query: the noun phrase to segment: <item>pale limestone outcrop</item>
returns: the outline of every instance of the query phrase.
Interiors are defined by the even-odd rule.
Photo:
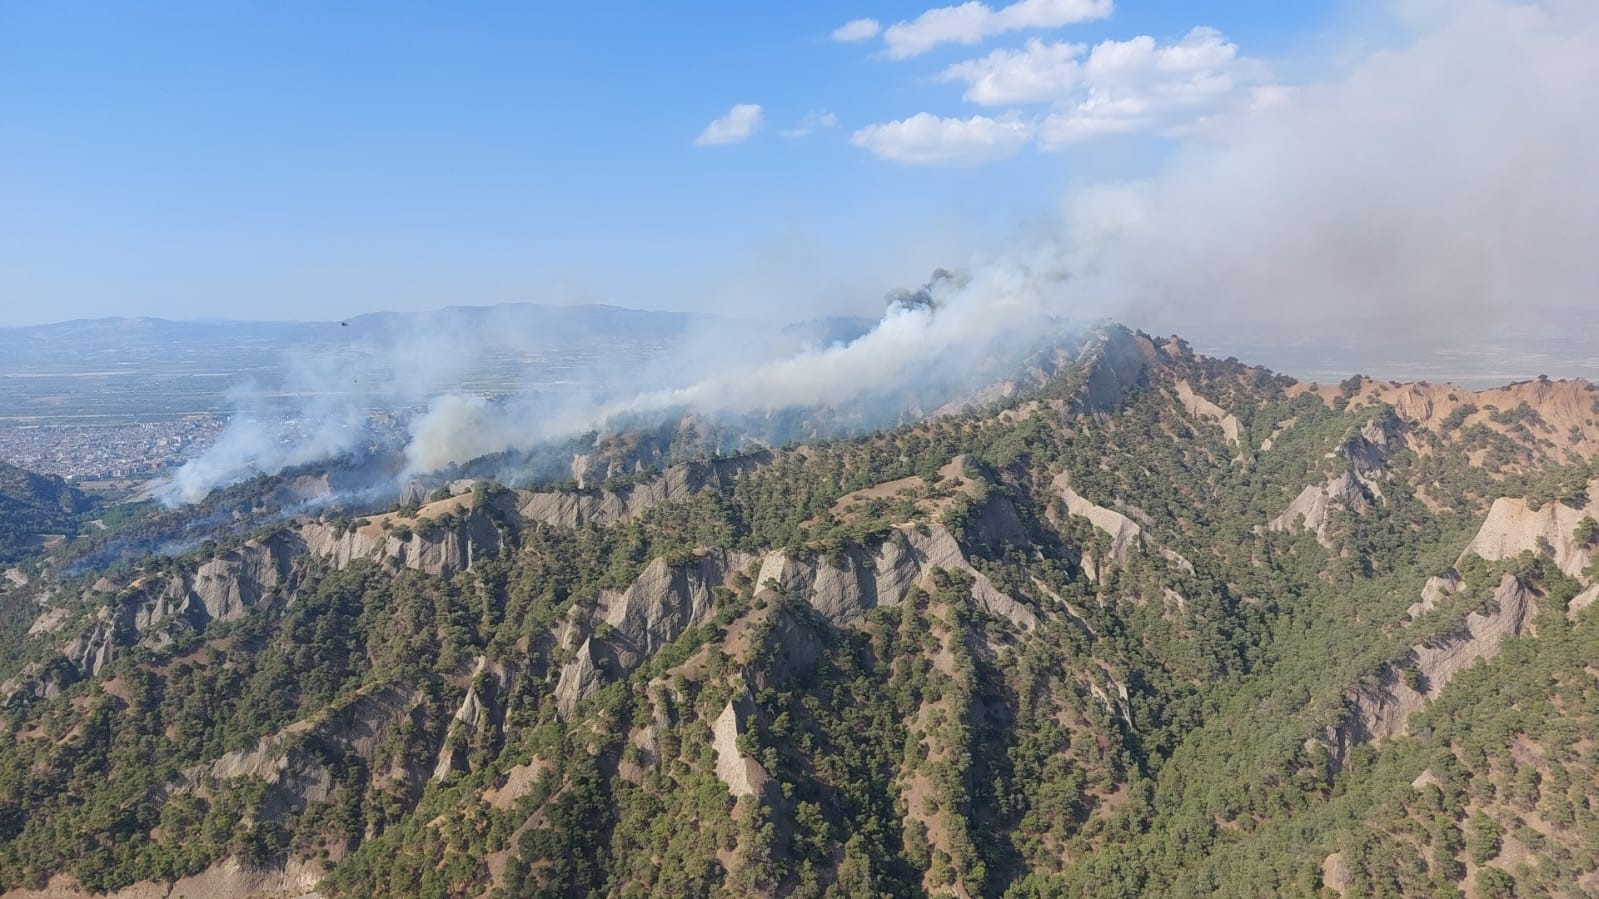
[[[502,537],[496,520],[486,510],[471,508],[439,520],[421,522],[415,531],[384,530],[373,524],[341,531],[330,524],[315,522],[301,526],[299,534],[311,556],[329,559],[335,568],[344,568],[357,559],[372,559],[392,571],[411,569],[447,579],[471,567],[476,558],[497,554],[502,546]]]
[[[711,550],[682,565],[669,565],[665,559],[654,559],[625,591],[602,591],[592,609],[569,621],[564,628],[568,641],[580,632],[586,636],[572,661],[563,666],[556,688],[557,709],[568,716],[577,703],[598,691],[611,678],[624,676],[688,630],[709,622],[714,613],[714,589],[723,584],[732,573],[753,564],[754,557],[735,552]]]
[[[478,656],[463,698],[452,718],[433,771],[433,780],[442,781],[453,772],[469,770],[468,755],[471,740],[493,724],[492,706],[503,684],[503,672],[490,670],[485,656]]]
[[[115,640],[114,628],[109,619],[109,614],[101,614],[85,632],[69,641],[62,648],[61,653],[83,677],[97,677],[118,655]]]
[[[535,758],[530,761],[510,768],[505,775],[505,784],[484,792],[483,798],[490,806],[502,810],[508,810],[514,807],[516,800],[532,789],[551,766],[541,759]]]
[[[858,621],[871,607],[898,605],[913,586],[929,587],[932,570],[962,571],[973,577],[971,596],[980,607],[1026,630],[1037,626],[1037,615],[1027,606],[997,589],[987,577],[973,568],[958,540],[945,528],[935,524],[924,528],[904,527],[874,550],[852,544],[845,547],[839,557],[795,559],[779,550],[764,557],[755,581],[761,587],[773,581],[779,588],[803,599],[834,624],[845,625]]]
[[[1236,445],[1240,443],[1243,430],[1240,421],[1232,414],[1210,400],[1196,393],[1190,383],[1185,380],[1177,380],[1175,387],[1176,395],[1185,410],[1190,416],[1213,423],[1220,427],[1228,443]]]
[[[172,789],[188,791],[210,782],[243,777],[259,777],[268,783],[264,804],[266,817],[275,817],[331,797],[335,787],[332,771],[322,764],[328,749],[347,750],[369,759],[391,729],[408,719],[414,704],[412,684],[396,683],[361,692],[347,701],[260,740],[250,749],[228,752],[211,763],[186,769]],[[422,772],[403,772],[407,780],[419,779]]]
[[[1412,648],[1416,667],[1423,677],[1429,698],[1436,697],[1445,684],[1461,670],[1478,659],[1495,654],[1504,640],[1522,633],[1530,623],[1536,610],[1534,593],[1514,575],[1504,574],[1496,591],[1491,606],[1486,612],[1474,612],[1467,616],[1463,634],[1434,645],[1425,645]]]
[[[712,590],[723,583],[728,576],[752,560],[742,554],[712,550],[683,565],[670,566],[665,559],[655,559],[624,592],[601,592],[595,611],[595,623],[609,625],[610,634],[604,640],[622,671],[631,670],[689,629],[707,622],[712,616],[714,599]]]
[[[713,747],[716,753],[716,775],[727,785],[732,797],[761,795],[769,779],[767,773],[756,760],[743,754],[738,745],[739,737],[749,729],[749,719],[754,715],[754,704],[746,693],[729,701],[713,724]]]
[[[204,563],[195,571],[189,590],[204,608],[209,619],[223,621],[239,618],[271,591],[287,582],[291,572],[293,558],[304,550],[304,544],[281,532],[263,541],[252,541],[235,550],[224,553]]]
[[[1568,617],[1574,619],[1584,609],[1593,604],[1599,597],[1599,584],[1595,584],[1582,591],[1568,603]]]
[[[280,532],[262,540],[248,542],[237,549],[225,552],[205,562],[191,575],[186,575],[169,585],[169,599],[175,593],[182,596],[181,604],[198,613],[201,609],[205,620],[229,621],[241,617],[265,598],[289,584],[295,559],[306,551],[305,543],[291,532]]]
[[[1119,326],[1105,328],[1099,340],[1085,349],[1087,377],[1071,401],[1073,411],[1082,414],[1105,414],[1119,409],[1127,392],[1145,383],[1147,370],[1159,352],[1149,339]]]
[[[1325,485],[1305,487],[1282,514],[1268,522],[1267,529],[1278,532],[1287,531],[1297,525],[1315,533],[1317,540],[1325,545],[1329,544],[1327,529],[1330,511],[1337,506],[1358,514],[1370,509],[1376,497],[1367,492],[1369,486],[1349,470],[1333,477]]]
[[[30,626],[27,635],[31,637],[43,634],[53,633],[60,629],[70,615],[70,611],[65,607],[57,607],[44,611]]]
[[[56,665],[46,666],[36,662],[29,662],[17,674],[0,684],[0,706],[8,707],[42,699],[51,699],[60,695],[62,691],[80,678],[79,671],[70,665]]]
[[[1573,507],[1561,502],[1546,502],[1534,511],[1526,499],[1502,498],[1495,500],[1482,526],[1462,555],[1474,554],[1490,561],[1513,557],[1527,550],[1538,552],[1540,539],[1546,541],[1553,550],[1554,560],[1563,572],[1572,576],[1582,575],[1593,562],[1599,547],[1578,544],[1574,536],[1578,524],[1586,517],[1599,518],[1599,480],[1588,486],[1589,499],[1580,507]]]
[[[606,525],[629,521],[660,504],[688,498],[706,489],[724,489],[743,477],[771,463],[772,455],[768,452],[759,452],[732,458],[689,462],[672,466],[651,480],[615,491],[579,492],[566,491],[526,492],[518,494],[518,513],[523,519],[563,527],[576,527],[590,523]]]
[[[163,643],[170,635],[152,636],[152,632],[171,620],[183,619],[196,628],[203,628],[208,622],[237,620],[264,603],[286,602],[293,589],[296,560],[305,553],[305,545],[295,532],[279,532],[263,539],[252,540],[235,549],[225,551],[202,563],[196,570],[175,575],[159,588],[142,587],[121,601],[116,613],[140,637]]]
[[[1464,584],[1454,568],[1428,578],[1424,585],[1420,600],[1409,607],[1406,612],[1410,618],[1415,619],[1437,607],[1446,599],[1459,591]]]
[[[138,581],[123,595],[102,608],[85,629],[62,645],[59,653],[84,677],[97,677],[120,654],[121,648],[140,638],[159,646],[172,639],[168,633],[153,634],[162,624],[181,618],[196,628],[203,628],[208,621],[238,619],[269,598],[280,597],[292,583],[295,558],[304,552],[304,546],[293,532],[281,532],[216,555],[191,572],[179,573],[162,584],[158,580],[152,585]],[[57,608],[40,617],[30,634],[44,636],[57,630],[68,616],[66,608]],[[116,592],[117,587],[104,577],[83,596],[87,602],[105,602],[104,594]]]
[[[1452,678],[1475,661],[1495,655],[1505,639],[1523,633],[1535,615],[1537,595],[1512,574],[1503,575],[1488,610],[1470,613],[1458,633],[1412,647],[1404,660],[1381,671],[1375,683],[1349,694],[1349,715],[1332,736],[1333,749],[1339,758],[1355,745],[1406,733],[1409,717],[1441,692]],[[1415,687],[1408,683],[1401,669],[1412,669],[1417,676]]]
[[[1195,573],[1195,568],[1191,561],[1181,554],[1168,548],[1162,547],[1159,554],[1178,569],[1187,574],[1191,575]]]
[[[326,871],[314,860],[291,858],[282,865],[259,868],[245,864],[235,857],[229,857],[196,874],[171,882],[140,881],[111,893],[92,893],[83,889],[69,877],[59,875],[41,889],[19,888],[4,893],[0,899],[146,899],[193,899],[200,896],[209,899],[319,899],[316,889]]]
[[[1132,724],[1131,710],[1128,690],[1124,684],[1112,677],[1106,671],[1109,690],[1092,680],[1087,684],[1090,695],[1097,701],[1108,716],[1125,726],[1130,728]]]
[[[574,659],[562,667],[554,693],[558,710],[563,717],[570,715],[577,703],[598,691],[605,683],[605,672],[602,659],[597,658],[593,638],[586,638],[576,649]]]
[[[1380,483],[1388,477],[1387,460],[1392,449],[1403,437],[1402,424],[1390,414],[1367,421],[1359,433],[1344,440],[1328,458],[1341,458],[1344,463],[1341,470],[1331,476],[1325,484],[1306,486],[1284,512],[1267,523],[1268,530],[1280,532],[1299,526],[1315,533],[1317,540],[1325,546],[1332,545],[1326,531],[1330,511],[1340,507],[1355,514],[1362,514],[1377,504],[1387,502]]]
[[[1094,527],[1107,535],[1111,540],[1110,557],[1116,564],[1125,564],[1129,553],[1144,548],[1144,537],[1142,528],[1125,514],[1096,504],[1083,497],[1072,488],[1067,474],[1063,473],[1054,478],[1052,486],[1064,503],[1068,513],[1088,520]]]
[[[1353,887],[1355,880],[1347,865],[1341,852],[1334,852],[1326,857],[1321,866],[1323,884],[1330,890],[1336,893],[1341,897],[1347,895],[1349,890]]]
[[[613,678],[622,677],[688,630],[708,622],[714,615],[714,590],[733,573],[751,566],[756,558],[733,552],[711,551],[675,568],[658,558],[624,591],[603,591],[590,611],[575,613],[558,630],[559,646],[583,638],[570,661],[562,667],[555,690],[557,708],[564,717]],[[755,581],[758,589],[773,586],[807,602],[829,621],[843,626],[854,622],[874,606],[899,604],[914,585],[929,586],[933,569],[967,572],[972,578],[971,596],[978,606],[1027,630],[1038,625],[1034,611],[998,589],[970,564],[960,544],[946,528],[937,525],[924,528],[904,527],[875,550],[848,543],[836,557],[796,559],[779,550],[761,558]],[[1005,517],[998,513],[991,525],[996,535],[1006,533]]]
[[[1068,514],[1081,517],[1110,538],[1109,559],[1084,558],[1083,565],[1086,574],[1091,581],[1098,581],[1104,573],[1103,569],[1108,562],[1124,566],[1131,552],[1145,550],[1149,543],[1143,526],[1131,516],[1135,515],[1147,522],[1150,518],[1140,510],[1130,506],[1126,507],[1129,514],[1098,505],[1079,494],[1071,487],[1068,473],[1061,473],[1052,481],[1052,486],[1064,505]],[[1191,561],[1177,551],[1161,546],[1158,554],[1178,570],[1187,574],[1193,574],[1195,569]]]

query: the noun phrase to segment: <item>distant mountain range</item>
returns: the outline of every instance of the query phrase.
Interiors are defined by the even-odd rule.
[[[424,312],[378,312],[341,321],[299,322],[212,320],[178,321],[146,317],[81,320],[0,330],[0,419],[68,421],[229,411],[231,394],[243,383],[257,391],[302,393],[312,386],[381,397],[401,394],[408,397],[452,389],[473,389],[487,393],[524,391],[545,383],[600,382],[634,375],[669,350],[678,353],[689,347],[716,346],[720,357],[759,348],[763,356],[805,345],[851,339],[871,327],[868,319],[833,318],[785,326],[703,314],[639,310],[605,305],[563,306],[506,304],[490,306],[459,306]]]

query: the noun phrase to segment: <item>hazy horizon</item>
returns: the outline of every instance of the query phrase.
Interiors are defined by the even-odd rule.
[[[1078,319],[1110,318],[1161,333],[1238,329],[1289,343],[1339,320],[1400,317],[1411,338],[1468,347],[1474,334],[1526,328],[1529,305],[1593,310],[1596,260],[1582,248],[1599,206],[1586,166],[1595,153],[1596,11],[1574,0],[1193,5],[1162,1],[1056,0],[1010,7],[973,5],[959,23],[910,3],[753,11],[708,4],[668,11],[641,5],[602,24],[579,14],[489,7],[473,18],[405,5],[382,17],[358,8],[221,12],[199,3],[104,9],[90,18],[15,4],[1,9],[0,98],[10,165],[0,175],[0,202],[21,213],[0,223],[0,327],[102,317],[253,321],[336,321],[367,313],[523,302],[556,306],[597,304],[781,322],[880,314],[885,292],[919,283],[936,267],[972,271],[996,264],[1067,276],[1048,303]]]

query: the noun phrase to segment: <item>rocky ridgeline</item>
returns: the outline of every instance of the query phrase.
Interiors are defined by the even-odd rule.
[[[1457,628],[1410,647],[1403,657],[1396,659],[1379,671],[1376,682],[1348,693],[1348,714],[1327,740],[1339,759],[1354,745],[1408,733],[1408,718],[1432,699],[1460,672],[1475,661],[1495,655],[1505,640],[1529,630],[1545,596],[1509,572],[1500,575],[1485,608],[1469,612]],[[1553,501],[1536,506],[1525,498],[1502,497],[1494,501],[1483,524],[1462,553],[1455,566],[1428,579],[1417,602],[1408,609],[1411,619],[1472,599],[1460,572],[1471,556],[1493,563],[1515,558],[1525,553],[1546,554],[1564,574],[1579,579],[1584,589],[1568,603],[1567,614],[1572,617],[1599,597],[1599,583],[1588,583],[1588,573],[1599,548],[1576,539],[1577,529],[1584,518],[1599,518],[1599,481],[1589,483],[1586,502],[1581,507]]]
[[[955,574],[979,624],[969,632],[931,630],[917,644],[927,666],[952,677],[962,653],[993,659],[1062,635],[1048,626],[1065,622],[1093,639],[1117,602],[1162,598],[1166,620],[1181,629],[1200,585],[1220,568],[1201,543],[1183,542],[1193,561],[1172,548],[1188,536],[1143,498],[1080,466],[1076,479],[1055,465],[996,473],[958,455],[937,473],[878,484],[838,498],[829,511],[841,523],[869,504],[899,496],[917,510],[867,539],[785,549],[712,546],[649,561],[626,587],[572,596],[559,621],[518,636],[513,650],[485,649],[450,672],[389,674],[248,745],[187,769],[161,788],[165,796],[210,794],[244,778],[264,789],[260,815],[284,818],[339,794],[337,759],[359,759],[377,790],[414,804],[433,783],[460,784],[457,774],[475,773],[487,806],[511,810],[556,763],[536,757],[503,767],[480,748],[505,745],[508,714],[530,690],[553,699],[558,726],[576,734],[604,731],[613,685],[644,672],[650,677],[615,737],[630,747],[613,764],[616,777],[643,788],[664,771],[676,736],[691,728],[708,731],[717,793],[762,811],[785,834],[797,813],[757,744],[772,724],[755,698],[814,668],[839,639],[892,617],[869,614],[938,591]],[[75,595],[52,594],[48,582],[21,584],[42,606],[28,638],[51,659],[31,665],[0,694],[10,704],[53,697],[77,680],[96,679],[111,693],[120,661],[138,647],[158,650],[219,624],[288,610],[317,574],[367,563],[391,575],[453,580],[483,561],[515,551],[534,525],[563,530],[637,523],[653,508],[731,487],[781,460],[792,449],[686,463],[615,489],[512,491],[460,482],[446,499],[353,522],[302,521],[210,555],[97,583]],[[1495,655],[1507,639],[1528,632],[1549,598],[1537,585],[1496,567],[1491,582],[1466,583],[1487,562],[1542,552],[1584,588],[1570,604],[1572,613],[1599,597],[1599,584],[1587,582],[1596,549],[1575,534],[1599,506],[1496,499],[1454,566],[1427,579],[1406,621],[1391,623],[1401,648],[1359,683],[1332,682],[1318,701],[1343,701],[1341,718],[1304,723],[1288,743],[1318,744],[1340,765],[1354,746],[1406,735],[1410,720],[1468,666]],[[1280,488],[1301,491],[1279,515],[1278,495],[1249,512],[1240,533],[1316,553],[1308,533],[1333,557],[1342,550],[1344,516],[1374,515],[1406,499],[1403,463],[1445,414],[1468,403],[1429,390],[1405,394],[1407,406],[1338,425]],[[1010,423],[1034,414],[1106,420],[1132,395],[1155,396],[1161,423],[1223,468],[1248,467],[1297,425],[1285,419],[1257,449],[1250,440],[1249,409],[1191,368],[1192,354],[1180,343],[1117,332],[1092,348],[1079,382],[997,416]],[[1115,728],[1135,731],[1141,702],[1135,676],[1087,653],[1039,675],[1078,693],[1095,723],[1061,709],[1061,725],[1099,736],[1061,744],[1112,743]],[[246,873],[231,859],[177,885],[136,886],[132,895],[243,895],[312,888],[322,871],[302,858],[279,871]],[[968,750],[943,742],[936,720],[973,720],[1002,711],[972,697],[930,700],[905,721],[913,746],[937,763]],[[1001,568],[1023,557],[1047,561],[1093,584],[1081,597],[1102,607],[1083,614],[1035,576],[1011,580]],[[953,855],[953,836],[920,798],[935,794],[932,778],[914,770],[904,775],[905,819],[923,826],[931,846]],[[581,483],[627,475],[663,447],[616,444],[603,461],[574,464]],[[714,699],[695,709],[696,673],[720,658]],[[709,636],[669,668],[660,653],[698,629]],[[1578,394],[1558,384],[1524,388],[1571,406]],[[502,876],[510,850],[500,849],[486,861],[493,878]],[[400,753],[398,734],[420,734],[421,750]],[[947,517],[949,490],[960,491],[961,515]],[[508,842],[543,820],[540,811],[521,824]],[[1461,612],[1448,629],[1431,627],[1452,609]],[[1361,401],[1386,389],[1367,381]]]
[[[318,562],[340,570],[364,559],[392,572],[411,570],[446,579],[470,567],[475,559],[498,554],[504,543],[504,517],[494,509],[476,507],[468,494],[423,507],[413,518],[389,514],[353,527],[314,521],[287,527],[206,558],[189,571],[140,573],[121,586],[103,579],[77,598],[42,593],[46,604],[33,630],[35,640],[59,639],[56,633],[75,617],[88,616],[81,630],[60,645],[60,662],[30,665],[19,677],[2,686],[6,703],[53,696],[76,679],[99,677],[107,665],[132,646],[165,647],[180,632],[203,632],[210,623],[234,621],[256,610],[271,611],[292,603],[310,565]]]
[[[1390,453],[1404,445],[1404,425],[1392,415],[1385,415],[1366,424],[1361,431],[1340,443],[1332,456],[1339,463],[1325,483],[1308,485],[1296,497],[1285,511],[1267,524],[1269,530],[1281,532],[1300,527],[1313,533],[1324,546],[1331,546],[1327,529],[1330,511],[1338,509],[1357,515],[1364,513],[1374,505],[1385,501],[1381,483],[1389,477],[1388,464]]]

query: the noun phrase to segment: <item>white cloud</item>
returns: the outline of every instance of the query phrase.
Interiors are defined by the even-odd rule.
[[[875,19],[871,18],[860,18],[848,22],[831,32],[831,37],[834,41],[847,42],[856,42],[869,40],[877,36],[881,29],[880,23]]]
[[[707,125],[694,142],[696,146],[710,146],[742,142],[752,136],[762,122],[762,107],[757,104],[735,104],[726,114]]]
[[[1072,62],[1081,81],[1076,91],[1061,97],[1040,128],[1039,141],[1043,149],[1061,149],[1071,144],[1109,135],[1151,131],[1171,136],[1191,133],[1229,105],[1252,103],[1265,69],[1260,63],[1239,55],[1236,45],[1214,28],[1196,27],[1175,43],[1161,46],[1147,34],[1123,41],[1109,40],[1096,45],[1085,60]],[[992,83],[983,82],[987,91],[998,92]]]
[[[1078,87],[1083,79],[1083,68],[1078,58],[1086,49],[1086,45],[1062,42],[1048,43],[1033,39],[1022,49],[1000,49],[980,58],[951,65],[941,73],[940,78],[947,81],[965,81],[968,86],[963,98],[976,104],[992,106],[1045,102],[1059,98]]]
[[[1265,66],[1239,54],[1236,45],[1214,28],[1196,27],[1176,41],[1162,45],[1146,34],[1123,41],[1108,40],[1094,46],[1034,39],[1017,49],[1002,49],[945,68],[940,79],[966,83],[965,100],[984,106],[1048,105],[1048,110],[1029,125],[1014,110],[999,118],[943,119],[926,113],[858,131],[852,141],[883,158],[912,163],[945,162],[941,148],[948,146],[956,161],[969,162],[1007,158],[1035,138],[1041,150],[1060,150],[1077,143],[1114,135],[1149,133],[1175,138],[1204,130],[1228,112],[1260,108],[1285,101],[1286,90],[1265,83]],[[986,133],[996,137],[988,148],[979,138]]]
[[[972,164],[1012,157],[1032,139],[1033,125],[1015,116],[996,118],[977,116],[968,119],[942,118],[924,112],[902,120],[870,125],[855,132],[851,137],[851,143],[867,149],[880,158],[909,165],[951,165]]]
[[[822,110],[814,110],[804,115],[791,127],[780,132],[781,137],[790,138],[798,138],[807,136],[817,131],[836,127],[839,123],[837,116],[830,111]]]
[[[945,68],[941,79],[966,83],[965,100],[985,106],[1050,103],[1053,107],[1039,129],[1040,146],[1055,149],[1102,136],[1150,131],[1168,135],[1191,133],[1231,104],[1250,104],[1262,98],[1264,67],[1256,61],[1239,55],[1237,47],[1216,29],[1198,26],[1173,43],[1162,45],[1146,34],[1122,41],[1107,40],[1089,49],[1080,44],[1031,40],[1022,49],[1004,49]]]
[[[902,59],[922,54],[943,43],[974,44],[992,36],[1024,29],[1048,29],[1108,17],[1113,9],[1113,0],[1023,0],[995,9],[977,0],[957,5],[929,9],[914,19],[893,24],[882,32],[888,57]]]

